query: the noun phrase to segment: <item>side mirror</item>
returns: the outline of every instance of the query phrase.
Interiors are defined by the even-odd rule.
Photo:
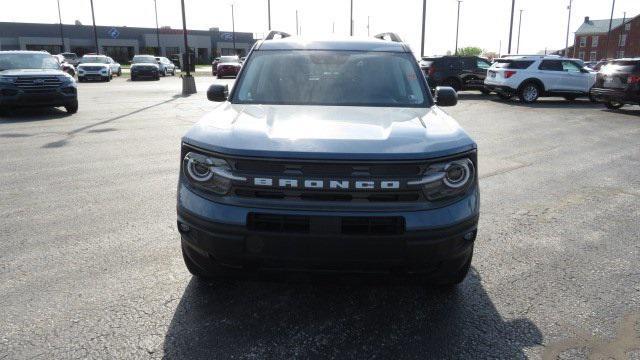
[[[218,102],[222,102],[227,100],[229,94],[228,85],[223,85],[213,84],[208,88],[207,93],[207,99],[210,101]]]
[[[585,68],[581,68],[580,71],[582,73],[587,73],[591,72],[589,70]]]
[[[435,100],[437,105],[443,107],[450,106],[454,106],[457,104],[458,98],[457,92],[451,87],[445,87],[437,86],[435,92]]]

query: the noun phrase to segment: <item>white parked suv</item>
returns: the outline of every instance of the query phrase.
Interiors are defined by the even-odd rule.
[[[80,59],[80,63],[77,68],[78,81],[82,82],[86,80],[95,80],[110,81],[114,74],[121,75],[121,66],[110,57],[103,55],[85,55]]]
[[[164,57],[155,57],[158,63],[161,76],[167,76],[170,74],[175,77],[175,73],[176,67],[168,58]]]
[[[508,99],[516,95],[525,103],[533,103],[541,96],[559,96],[571,101],[582,96],[589,96],[589,91],[595,82],[596,74],[588,69],[581,66],[577,61],[557,56],[509,56],[495,60],[491,67],[487,71],[485,85],[488,89],[494,91],[503,99]]]

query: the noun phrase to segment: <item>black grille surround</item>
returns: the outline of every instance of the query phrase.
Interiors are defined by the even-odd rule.
[[[405,204],[411,207],[418,204],[422,209],[425,205],[429,208],[446,206],[448,200],[438,204],[429,204],[420,185],[410,186],[405,185],[408,181],[420,179],[431,164],[467,157],[476,165],[477,154],[476,149],[450,156],[421,160],[327,160],[283,159],[247,157],[224,155],[202,149],[183,143],[181,159],[191,150],[207,155],[226,160],[230,165],[234,175],[246,177],[247,181],[234,181],[228,195],[222,197],[218,196],[214,200],[241,205],[250,205],[244,201],[257,201],[258,206],[266,205],[261,201],[267,201],[274,205],[274,200],[282,204],[293,202],[300,204],[305,203],[326,204],[326,206],[345,204],[368,206],[378,205],[388,208],[393,204]],[[394,180],[404,184],[398,189],[382,189],[378,186],[374,189],[357,189],[353,188],[332,190],[328,189],[262,187],[254,185],[252,180],[257,177],[275,179],[295,179],[322,180],[326,182],[330,180],[342,180],[354,183],[360,180],[373,180],[374,182]],[[475,186],[469,186],[470,191]]]
[[[18,76],[15,82],[15,86],[23,90],[52,90],[56,89],[62,85],[62,82],[58,76]]]

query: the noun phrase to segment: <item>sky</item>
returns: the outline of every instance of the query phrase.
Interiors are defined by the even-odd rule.
[[[348,36],[349,30],[350,0],[271,0],[272,28],[292,33],[296,32],[296,9],[302,37],[320,37],[334,34]],[[516,52],[518,41],[519,10],[523,9],[520,39],[520,53],[536,53],[545,49],[556,50],[564,47],[566,34],[569,0],[516,0],[512,46],[512,53]],[[395,32],[408,42],[417,55],[420,51],[420,36],[422,16],[422,0],[354,0],[354,27],[356,36],[367,36],[367,21],[370,25],[369,33]],[[495,52],[507,53],[511,0],[463,0],[460,4],[460,22],[458,47],[475,46]],[[235,30],[264,34],[267,30],[267,0],[185,0],[188,29],[206,29],[217,26],[222,30],[232,30],[231,4],[234,4]],[[455,48],[458,0],[427,0],[427,13],[425,51],[427,55],[443,54]],[[97,25],[155,27],[154,0],[94,0]],[[57,0],[1,0],[0,21],[58,23]],[[575,32],[587,15],[592,19],[609,19],[613,0],[573,0],[570,32]],[[90,0],[60,0],[63,23],[73,24],[76,19],[85,24],[91,24]],[[181,28],[180,0],[157,0],[159,25]],[[614,17],[633,16],[640,14],[640,0],[616,0]],[[573,43],[573,33],[568,43]]]

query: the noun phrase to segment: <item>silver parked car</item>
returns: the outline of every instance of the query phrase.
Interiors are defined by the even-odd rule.
[[[166,76],[170,74],[173,76],[175,75],[176,67],[174,63],[172,61],[165,57],[155,57],[158,63],[159,67],[160,73],[162,76]]]

